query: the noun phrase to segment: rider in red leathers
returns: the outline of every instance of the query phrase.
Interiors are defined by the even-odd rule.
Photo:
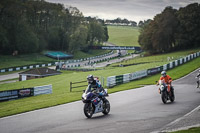
[[[166,71],[162,71],[161,73],[162,77],[161,75],[160,80],[164,80],[166,85],[167,85],[167,89],[169,93],[170,92],[172,87],[171,82],[172,82],[172,78],[168,75],[167,76]]]

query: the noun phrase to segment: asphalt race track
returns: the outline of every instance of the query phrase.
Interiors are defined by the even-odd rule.
[[[176,98],[174,103],[163,104],[160,97],[160,94],[158,94],[158,87],[155,85],[147,86],[140,88],[111,94],[108,98],[111,104],[111,110],[110,114],[105,116],[101,113],[93,115],[93,119],[88,119],[84,116],[83,109],[83,103],[80,101],[39,110],[3,118],[0,119],[0,133],[148,133],[161,130],[165,126],[171,122],[183,116],[195,108],[200,104],[200,89],[196,89],[196,81],[195,77],[198,71],[196,71],[180,79],[173,82],[175,90],[175,94]],[[172,77],[174,75],[169,75]]]

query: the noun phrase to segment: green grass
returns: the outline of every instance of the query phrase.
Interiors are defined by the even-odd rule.
[[[16,71],[6,72],[0,73],[0,77],[2,75],[5,75],[10,74],[24,72],[21,70]]]
[[[89,50],[88,53],[87,53],[80,51],[74,52],[77,54],[74,55],[74,59],[86,58],[96,56],[105,54],[111,52],[110,50]]]
[[[45,55],[37,53],[33,53],[35,54],[23,55],[14,56],[4,55],[0,55],[0,69],[5,68],[13,67],[22,66],[33,64],[44,63],[54,62],[58,60],[54,59],[53,59],[45,56]],[[85,52],[79,51],[75,52],[74,57],[74,59],[86,58],[95,56],[104,54],[110,52],[109,50],[91,50],[87,53],[83,53]]]
[[[66,103],[79,100],[81,99],[81,90],[85,89],[84,87],[75,89],[70,94],[70,82],[72,81],[74,82],[86,80],[86,76],[90,74],[92,74],[96,76],[103,77],[106,79],[108,76],[118,75],[128,73],[130,73],[144,69],[155,67],[155,65],[160,65],[158,64],[152,63],[148,63],[146,64],[134,65],[126,67],[115,67],[106,68],[103,70],[88,72],[81,72],[65,71],[60,75],[48,77],[40,79],[36,79],[25,81],[7,84],[1,84],[0,86],[0,90],[8,90],[32,87],[36,86],[52,84],[53,88],[53,94],[43,95],[32,97],[22,99],[3,102],[0,103],[0,117],[3,117],[11,115],[29,111],[37,109],[44,108],[57,105]],[[197,58],[192,61],[191,61],[186,64],[180,66],[169,71],[168,72],[173,79],[175,79],[179,78],[200,67],[200,58]],[[115,87],[111,89],[109,89],[109,93],[140,87],[142,86],[140,85],[153,84],[158,79],[160,75],[159,74],[151,77],[149,77],[139,80],[134,81],[124,84]],[[178,53],[174,53],[175,56]]]
[[[15,81],[20,79],[18,78],[12,78],[14,79],[2,80],[1,79],[0,83],[2,82],[11,81]]]
[[[108,42],[110,42],[119,46],[139,46],[138,41],[139,32],[139,28],[127,26],[108,26],[108,30],[109,38]]]
[[[120,64],[127,65],[141,65],[139,66],[147,64],[149,65],[152,64],[152,66],[160,66],[168,63],[174,60],[180,59],[181,58],[192,53],[198,52],[200,49],[196,49],[194,50],[188,50],[175,52],[164,54],[156,55],[152,56],[140,57],[139,56],[137,57],[133,60],[129,60],[117,63],[110,65],[110,67],[116,67],[120,65]],[[170,60],[168,60],[168,57],[170,57]]]
[[[38,54],[34,53],[36,54],[22,55],[14,56],[4,55],[0,55],[0,69],[3,68],[13,67],[20,66],[28,65],[33,64],[42,63],[46,63],[54,61],[57,61],[53,59],[52,59],[41,54]]]
[[[172,132],[170,133],[200,133],[200,127],[194,127],[196,128],[191,128],[187,130],[184,130]]]

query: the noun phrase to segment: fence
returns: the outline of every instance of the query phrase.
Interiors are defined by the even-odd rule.
[[[70,82],[70,91],[71,93],[73,88],[78,88],[87,86],[89,85],[81,85],[73,87],[73,84],[80,84],[86,82],[87,84],[87,81],[82,81],[78,82]]]
[[[89,85],[88,84],[87,81],[81,81],[77,82],[70,82],[70,92],[72,92],[72,89],[75,88],[85,87]],[[104,85],[104,77],[100,77],[100,81],[98,82],[100,82],[103,87]],[[87,83],[87,85],[80,85],[82,83]],[[79,84],[78,86],[74,86],[73,88],[73,84]],[[99,80],[99,78],[98,77],[94,77],[97,78]]]
[[[132,73],[125,74],[116,76],[111,76],[107,78],[107,86],[108,88],[121,84],[129,82],[133,80],[139,79],[145,77],[149,75],[150,76],[158,73],[164,70],[168,70],[183,64],[191,60],[200,56],[200,52],[195,52],[197,53],[191,54],[187,56],[171,62],[162,66],[156,67],[157,68],[152,68],[145,70],[139,71]]]
[[[46,85],[44,86],[39,86],[30,88],[26,88],[13,90],[4,91],[0,91],[0,101],[4,101],[9,100],[22,98],[27,97],[39,95],[44,94],[51,94],[52,92],[52,85]]]

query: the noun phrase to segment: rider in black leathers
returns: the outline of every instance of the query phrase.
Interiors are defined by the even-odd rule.
[[[102,86],[101,85],[100,80],[99,82],[98,78],[94,78],[93,75],[89,75],[87,78],[88,84],[88,91],[87,89],[88,92],[92,91],[92,87],[93,88],[95,93],[100,97],[101,97],[105,94],[103,94],[104,90]]]

